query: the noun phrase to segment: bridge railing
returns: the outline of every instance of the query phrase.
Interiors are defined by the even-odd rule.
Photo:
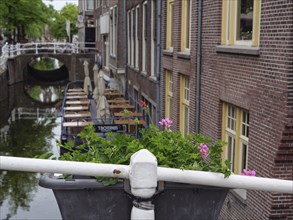
[[[50,160],[0,156],[0,170],[8,170],[34,172],[51,173],[59,173],[80,175],[93,176],[114,177],[119,178],[130,179],[131,193],[137,198],[143,198],[142,202],[150,202],[152,197],[155,193],[158,181],[167,181],[172,182],[194,184],[221,187],[235,189],[242,189],[268,191],[272,192],[293,194],[293,189],[292,187],[293,181],[250,176],[232,175],[225,179],[223,174],[219,173],[169,168],[157,167],[157,158],[145,148],[132,155],[130,165],[88,163],[57,160]],[[141,209],[133,205],[131,219],[154,219],[154,208],[150,210]]]
[[[68,54],[76,53],[80,53],[86,51],[95,51],[95,42],[76,42],[72,43],[62,42],[34,42],[30,43],[26,43],[22,44],[18,43],[14,45],[5,44],[2,48],[2,53],[0,57],[0,72],[4,71],[6,68],[6,63],[8,58],[13,58],[18,55],[31,53],[34,54],[46,53],[59,54],[70,53]]]

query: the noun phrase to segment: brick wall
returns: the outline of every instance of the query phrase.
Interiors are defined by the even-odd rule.
[[[196,55],[197,33],[197,1],[192,1],[192,14],[191,27],[192,25],[191,34],[191,48],[189,57],[183,58],[180,54],[181,50],[180,46],[181,42],[181,31],[182,1],[175,1],[174,10],[175,17],[174,15],[173,49],[173,53],[169,53],[165,52],[166,48],[166,33],[167,19],[166,21],[167,13],[167,1],[163,1],[162,22],[162,36],[161,40],[162,50],[161,86],[161,102],[162,116],[166,115],[165,114],[165,76],[166,70],[172,71],[173,91],[173,103],[171,111],[171,117],[170,117],[173,122],[172,129],[179,129],[180,118],[180,75],[184,75],[189,77],[190,85],[190,122],[189,126],[191,132],[196,130],[195,129],[196,113],[195,115],[196,101]]]
[[[134,67],[128,65],[127,70],[128,78],[130,82],[129,87],[129,91],[132,95],[133,88],[138,88],[139,96],[143,94],[147,96],[148,99],[159,105],[157,102],[157,85],[158,81],[150,79],[151,65],[150,66],[151,61],[151,57],[149,54],[151,54],[151,2],[153,1],[148,1],[147,6],[147,20],[148,18],[147,25],[147,52],[148,56],[146,62],[146,75],[142,74],[142,31],[143,23],[142,25],[143,19],[143,0],[135,0],[131,1],[127,1],[127,10],[134,8],[139,4],[138,31],[138,37],[139,41],[138,52],[138,61],[139,69],[135,69]]]
[[[292,141],[290,129],[285,126],[293,115],[288,115],[288,96],[288,79],[292,73],[292,51],[293,41],[292,36],[293,2],[284,0],[276,1],[271,0],[261,1],[260,49],[260,56],[241,55],[226,53],[216,53],[216,46],[220,44],[221,30],[221,1],[204,0],[203,10],[203,27],[201,95],[200,132],[215,139],[221,138],[221,119],[222,115],[221,108],[222,102],[227,102],[248,110],[250,114],[250,123],[248,168],[257,170],[257,176],[287,179],[292,179]],[[292,211],[292,196],[256,191],[248,191],[246,205],[230,193],[227,198],[222,213],[222,219],[286,219],[293,218]]]
[[[1,72],[0,73],[0,102],[8,98],[8,73],[6,69],[5,71]]]

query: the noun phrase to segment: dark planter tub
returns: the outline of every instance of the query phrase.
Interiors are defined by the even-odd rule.
[[[69,179],[57,178],[51,175],[44,174],[40,180],[40,186],[52,189],[56,198],[63,220],[79,220],[84,219],[89,220],[93,219],[96,220],[100,219],[103,220],[107,219],[118,220],[129,220],[132,207],[132,199],[126,191],[129,191],[128,185],[121,182],[113,186],[105,186],[93,179],[82,179],[84,178]],[[203,186],[165,182],[163,188],[161,186],[158,194],[152,199],[155,206],[155,220],[186,220],[190,219],[209,220],[213,220],[218,219],[223,203],[229,190],[224,188],[220,188]]]

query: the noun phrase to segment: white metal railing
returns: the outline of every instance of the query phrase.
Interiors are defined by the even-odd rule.
[[[51,109],[33,108],[28,108],[20,107],[15,109],[17,110],[13,112],[15,113],[14,118],[23,119],[38,119],[40,118],[53,119],[57,117],[58,113],[56,110]]]
[[[62,42],[33,42],[31,43],[26,43],[22,44],[18,43],[14,45],[5,44],[2,48],[2,53],[0,57],[0,72],[3,72],[7,67],[6,68],[6,63],[8,58],[13,58],[18,55],[31,53],[32,54],[49,53],[53,54],[68,53],[79,53],[85,51],[95,50],[95,42],[76,42],[72,43]]]
[[[124,178],[130,180],[131,191],[134,196],[147,199],[151,198],[155,193],[158,181],[165,181],[204,185],[215,186],[234,189],[243,189],[269,191],[279,193],[284,193],[293,194],[293,181],[249,176],[233,175],[224,179],[224,175],[220,173],[186,170],[167,168],[157,167],[157,162],[156,157],[147,150],[143,149],[132,155],[130,165],[103,164],[65,161],[24,158],[16,157],[0,156],[0,170],[9,170],[33,172],[52,173],[59,173],[92,176],[98,176]],[[133,207],[131,215],[131,219],[154,219],[154,210],[144,210]]]

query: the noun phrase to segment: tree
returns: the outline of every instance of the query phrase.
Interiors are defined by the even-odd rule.
[[[5,35],[7,35],[10,42],[18,42],[26,38],[37,39],[41,37],[42,33],[42,29],[51,17],[51,10],[40,0],[0,0],[0,12],[1,10],[0,19],[0,27],[2,27],[4,31]]]
[[[70,34],[72,35],[77,33],[77,29],[75,25],[78,13],[78,9],[76,5],[71,3],[66,3],[66,5],[56,14],[56,18],[52,23],[51,28],[50,26],[51,34],[57,39],[65,39],[67,38],[66,27],[66,20],[70,21]]]

